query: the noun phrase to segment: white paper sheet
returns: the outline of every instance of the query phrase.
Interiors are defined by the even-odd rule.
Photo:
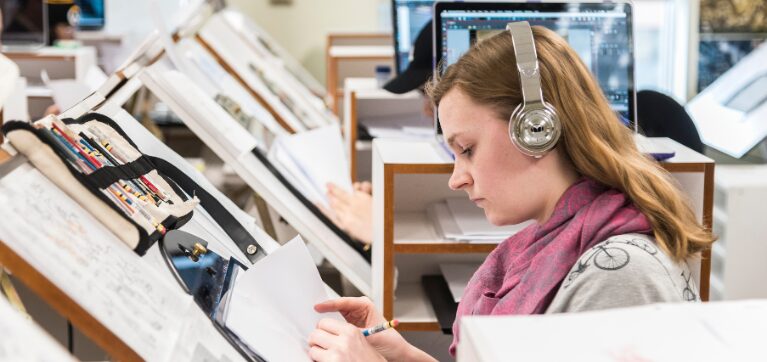
[[[450,264],[441,264],[439,265],[441,272],[447,283],[451,293],[453,296],[456,303],[460,302],[462,296],[469,281],[479,267],[481,263],[452,263]]]
[[[284,145],[280,138],[273,143],[269,151],[268,157],[279,170],[282,175],[286,177],[293,186],[300,191],[303,196],[313,203],[322,205],[327,208],[328,204],[326,195],[318,190],[314,185],[313,181],[310,177],[301,167],[290,154],[288,147]]]
[[[318,314],[313,308],[315,304],[329,299],[326,289],[303,241],[298,236],[257,263],[238,277],[229,304],[227,326],[256,351],[266,359],[272,361],[308,361],[308,336],[315,328],[321,318],[334,318],[343,321],[343,317],[337,313]]]
[[[71,355],[49,335],[32,320],[27,318],[13,308],[4,297],[0,296],[0,360],[5,361],[76,361]]]
[[[467,198],[450,198],[446,200],[448,207],[458,226],[464,235],[476,237],[487,236],[492,236],[506,238],[521,230],[530,224],[530,222],[521,223],[516,225],[500,226],[502,227],[492,225],[487,219],[483,210],[475,205],[472,201]]]
[[[176,340],[184,306],[191,303],[191,297],[184,299],[178,298],[179,286],[166,284],[154,275],[157,271],[146,263],[81,207],[61,191],[39,172],[28,164],[24,164],[0,180],[0,236],[1,240],[122,340],[146,360],[165,360],[170,352],[171,342]]]
[[[333,183],[348,192],[352,192],[352,186],[349,166],[344,151],[339,125],[330,125],[290,135],[278,137],[273,146],[278,147],[289,157],[282,157],[277,161],[287,168],[304,175],[312,189],[311,193],[321,195],[320,203],[327,208],[329,208],[326,192],[328,183]],[[295,165],[288,165],[291,161]]]

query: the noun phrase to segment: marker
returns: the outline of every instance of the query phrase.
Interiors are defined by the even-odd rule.
[[[394,320],[389,321],[373,327],[362,330],[362,334],[366,337],[376,333],[381,332],[387,329],[396,327],[399,323],[398,320],[394,319]]]

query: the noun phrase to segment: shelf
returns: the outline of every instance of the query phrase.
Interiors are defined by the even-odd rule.
[[[728,220],[726,212],[722,209],[721,209],[719,205],[714,205],[713,209],[713,213],[714,223],[717,224],[717,223],[725,226],[728,224]]]
[[[498,243],[474,243],[449,241],[439,237],[434,227],[428,218],[425,212],[401,212],[394,215],[394,253],[489,253],[497,247]]]
[[[371,151],[373,147],[373,145],[372,140],[357,140],[355,144],[357,152],[358,151]]]
[[[711,274],[710,279],[710,290],[712,294],[716,294],[720,297],[723,297],[725,292],[724,288],[724,284],[721,278],[724,276],[714,275],[716,274]]]
[[[449,157],[446,150],[435,141],[413,140],[401,140],[376,138],[374,141],[373,147],[377,147],[383,164],[398,164],[412,166],[424,171],[423,173],[443,173],[448,174],[452,172],[453,166],[453,161]]]
[[[328,55],[335,58],[352,59],[385,58],[390,58],[394,56],[394,48],[391,46],[379,46],[357,45],[337,45],[329,47]]]
[[[28,86],[26,90],[27,97],[38,98],[52,98],[53,94],[52,90],[45,86]]]
[[[394,311],[394,318],[399,320],[400,323],[399,330],[415,331],[436,331],[440,330],[437,319],[432,307],[420,283],[403,283],[399,285],[395,292]]]

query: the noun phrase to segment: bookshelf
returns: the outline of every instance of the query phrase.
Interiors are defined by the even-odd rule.
[[[451,191],[447,183],[453,168],[452,162],[435,142],[377,139],[373,143],[373,204],[372,299],[387,319],[399,319],[401,331],[440,331],[433,308],[423,292],[420,281],[422,275],[439,274],[439,264],[451,262],[480,262],[498,245],[493,243],[464,243],[448,242],[440,239],[426,214],[426,208],[430,203],[449,197],[465,197],[464,191]],[[688,195],[696,214],[706,226],[711,227],[713,203],[713,161],[667,138],[653,138],[654,141],[676,151],[676,156],[662,164],[673,176]],[[710,265],[710,251],[706,251],[699,266],[691,265],[699,284],[701,298],[708,301]]]
[[[358,127],[360,120],[374,117],[381,120],[393,119],[421,114],[423,105],[422,96],[416,91],[400,95],[391,93],[379,87],[375,78],[347,78],[344,82],[344,107],[342,128],[344,136],[345,147],[349,161],[352,181],[359,181],[370,180],[372,142],[368,140],[359,140]]]

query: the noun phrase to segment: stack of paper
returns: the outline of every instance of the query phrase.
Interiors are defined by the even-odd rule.
[[[301,193],[312,202],[329,209],[329,205],[326,192],[328,183],[332,183],[351,193],[352,189],[349,166],[344,151],[339,125],[328,125],[308,131],[298,133],[291,135],[284,135],[276,138],[269,152],[269,158]]]
[[[433,120],[421,114],[408,114],[402,115],[369,116],[358,121],[367,128],[369,134],[374,138],[413,139],[418,139],[433,138],[435,135],[433,124]]]
[[[467,198],[451,198],[430,205],[427,210],[428,215],[435,228],[437,234],[445,240],[466,242],[489,243],[498,243],[526,227],[532,223],[532,221],[500,227],[492,225],[486,218],[484,212]]]
[[[460,302],[463,294],[468,283],[471,278],[481,265],[480,263],[447,263],[445,264],[439,264],[440,270],[445,280],[456,303]]]

